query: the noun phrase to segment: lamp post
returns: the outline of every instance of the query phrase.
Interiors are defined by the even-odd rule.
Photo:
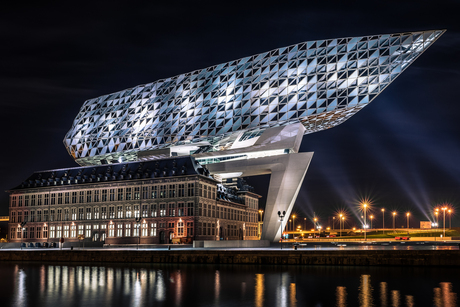
[[[292,229],[294,232],[295,228],[295,221],[296,215],[293,215],[292,218]]]
[[[317,218],[315,216],[313,220],[314,220],[314,229],[318,227],[316,227]]]
[[[341,219],[342,221],[342,227],[344,230],[344,221],[345,217],[343,215]]]
[[[138,233],[138,239],[137,250],[139,249],[140,239],[140,223],[139,225],[141,218],[142,217],[138,216],[136,217],[135,218],[137,231]]]
[[[392,215],[393,213],[393,229],[395,233],[395,217],[397,213],[395,212],[397,211],[393,211]]]
[[[258,224],[258,236],[260,240],[261,238],[262,228],[263,224],[263,220],[262,217],[263,219],[262,213],[263,215],[263,210],[260,209],[259,212],[260,216],[260,220]]]
[[[307,218],[304,218],[304,230],[306,230],[306,228],[307,230],[306,223]]]
[[[363,226],[364,232],[364,238],[366,242],[367,239],[367,230],[365,229],[366,225],[366,215],[367,203],[365,203],[363,204],[364,218],[364,222]]]
[[[382,225],[382,229],[383,235],[385,230],[384,223],[384,219],[385,209],[383,208],[381,209],[382,213],[383,222]]]
[[[341,238],[342,223],[341,225],[342,221],[343,214],[339,214],[339,224],[340,236]]]
[[[28,222],[24,221],[20,223],[21,231],[21,249],[22,251],[22,246],[24,234],[25,226],[27,223]]]
[[[451,220],[452,210],[450,209],[448,209],[449,217],[449,229],[453,227],[451,225]]]
[[[406,213],[407,219],[407,227],[409,230],[409,222],[410,216],[410,212],[408,212]]]
[[[374,228],[372,226],[373,217],[375,216],[371,215],[370,217],[371,221],[371,225],[370,229]]]
[[[445,213],[447,209],[448,208],[444,207],[442,208],[443,214],[443,237],[445,237]]]
[[[439,222],[438,224],[438,219],[439,209],[437,208],[435,209],[436,223],[437,224],[436,226],[438,229]]]
[[[292,219],[289,219],[288,228],[287,226],[287,231],[291,231],[290,230],[292,227]]]
[[[282,215],[280,210],[279,212],[278,210],[278,215],[280,219],[280,231],[281,235],[280,239],[281,243],[281,250],[282,248],[282,232],[283,234],[282,227],[282,223],[285,216],[285,211],[283,211]]]

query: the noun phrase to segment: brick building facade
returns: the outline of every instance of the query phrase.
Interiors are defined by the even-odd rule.
[[[79,237],[87,241],[100,241],[110,244],[154,244],[188,242],[195,240],[257,240],[258,199],[260,196],[246,189],[226,188],[190,156],[144,162],[137,162],[36,172],[20,185],[10,191],[10,219],[8,230],[9,242],[58,242],[60,238],[64,238],[65,242],[77,242]]]

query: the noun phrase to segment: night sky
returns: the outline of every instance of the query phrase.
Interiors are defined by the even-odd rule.
[[[1,105],[0,122],[3,138],[0,165],[0,190],[4,191],[19,184],[35,171],[78,166],[67,153],[63,145],[64,136],[85,100],[146,83],[297,43],[311,40],[439,29],[448,29],[441,37],[369,105],[343,124],[332,129],[304,136],[301,151],[313,151],[314,155],[293,211],[310,219],[315,213],[324,224],[335,211],[342,209],[357,210],[358,204],[365,199],[369,200],[379,218],[374,226],[382,225],[380,208],[400,211],[397,226],[405,225],[404,212],[412,211],[411,226],[418,226],[418,220],[427,220],[433,205],[450,202],[460,212],[460,102],[458,96],[460,85],[460,23],[457,16],[460,6],[457,1],[406,1],[328,1],[313,5],[311,1],[279,1],[275,3],[251,1],[188,1],[183,3],[172,1],[142,3],[134,1],[119,4],[115,1],[37,3],[3,6],[0,12],[0,101]],[[262,195],[266,193],[269,177],[247,179]],[[2,193],[0,199],[0,215],[8,215],[8,193]],[[458,215],[453,220],[453,225],[460,226]],[[389,226],[391,218],[389,213],[386,220]]]

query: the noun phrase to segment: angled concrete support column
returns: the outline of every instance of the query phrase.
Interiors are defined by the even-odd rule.
[[[278,211],[286,211],[286,216],[289,216],[301,186],[312,157],[313,153],[294,153],[261,158],[224,162],[206,165],[212,174],[220,174],[240,172],[242,173],[240,177],[261,175],[266,174],[271,174],[270,182],[265,210],[264,225],[261,239],[274,242],[279,241],[281,234],[281,229],[284,229],[287,219],[285,219],[281,228],[278,216]]]

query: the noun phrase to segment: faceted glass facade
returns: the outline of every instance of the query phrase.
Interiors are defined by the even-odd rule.
[[[226,150],[225,139],[236,132],[246,131],[242,138],[257,136],[266,128],[300,122],[306,127],[306,134],[337,126],[349,118],[370,102],[445,31],[430,31],[322,40],[301,43],[184,74],[85,101],[64,141],[67,151],[82,165],[100,164],[102,159],[107,163],[136,160],[138,151],[167,148],[172,146],[203,142],[213,150]]]

